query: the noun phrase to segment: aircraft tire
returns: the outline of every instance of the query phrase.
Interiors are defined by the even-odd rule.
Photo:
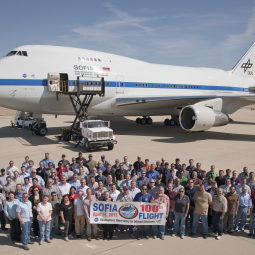
[[[175,126],[176,124],[175,120],[171,119],[170,122],[170,126]]]
[[[140,124],[141,120],[141,118],[137,118],[136,121],[137,124]]]
[[[146,118],[146,120],[147,124],[151,125],[153,122],[151,118],[149,117],[150,118]]]
[[[170,125],[170,121],[167,117],[167,119],[165,119],[164,123],[166,126]]]
[[[146,118],[142,118],[140,123],[141,125],[145,125],[146,123]]]

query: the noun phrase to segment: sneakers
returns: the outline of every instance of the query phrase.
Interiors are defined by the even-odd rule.
[[[175,237],[176,235],[174,233],[170,236]]]
[[[207,234],[204,234],[203,237],[205,239],[207,239]]]
[[[241,228],[241,231],[244,232],[244,228]]]
[[[135,235],[134,234],[130,234],[130,237],[133,239],[135,239]]]
[[[159,238],[162,240],[164,240],[164,235],[163,235]]]
[[[156,239],[156,235],[153,235],[152,238],[155,239]]]
[[[236,228],[235,231],[238,232],[238,228]]]
[[[141,240],[141,237],[137,237],[137,240]]]
[[[52,238],[54,237],[50,236],[50,240],[54,239]]]
[[[64,240],[68,242],[69,241],[68,237],[64,237]]]
[[[148,241],[149,237],[148,235],[144,237],[146,238],[144,239],[147,239]]]
[[[124,235],[125,234],[119,234],[119,239],[122,239]]]
[[[217,235],[216,240],[220,240],[222,236],[218,236]]]
[[[228,234],[233,235],[233,231],[228,231]]]
[[[91,237],[89,237],[86,239],[90,242],[92,240]]]
[[[40,240],[39,245],[42,245],[43,243],[43,241],[41,241]]]
[[[74,238],[72,234],[68,235],[68,237],[72,239],[73,238]]]
[[[181,235],[180,238],[183,239],[184,239],[184,235]]]
[[[98,236],[94,236],[95,239],[98,240],[99,240],[99,237]]]
[[[46,239],[44,240],[48,243],[50,243],[52,242],[48,239]]]

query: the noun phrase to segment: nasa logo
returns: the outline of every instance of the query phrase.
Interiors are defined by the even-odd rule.
[[[131,204],[125,204],[119,208],[119,214],[122,218],[127,219],[134,219],[138,214],[138,210],[135,205]]]
[[[24,79],[25,78],[27,77],[27,74],[24,74],[22,75]]]
[[[94,221],[97,222],[100,220],[97,218],[95,218]]]

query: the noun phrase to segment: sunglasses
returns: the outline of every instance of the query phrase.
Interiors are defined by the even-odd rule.
[[[180,191],[178,192],[183,193],[185,191]]]
[[[156,183],[154,182],[149,182],[152,183]]]
[[[28,198],[28,196],[23,196],[23,198]]]
[[[144,190],[148,190],[145,188],[141,189]]]

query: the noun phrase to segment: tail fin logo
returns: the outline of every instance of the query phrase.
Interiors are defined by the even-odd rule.
[[[244,68],[244,73],[246,73],[247,69],[251,68],[253,65],[254,64],[250,63],[250,58],[247,62],[242,64],[241,67],[242,68]]]

